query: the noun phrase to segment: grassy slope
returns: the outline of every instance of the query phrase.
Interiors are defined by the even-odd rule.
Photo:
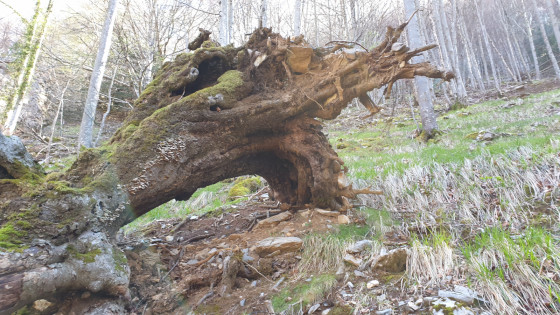
[[[499,313],[555,313],[560,302],[560,251],[558,223],[560,216],[558,205],[560,122],[560,89],[517,100],[515,106],[507,107],[513,101],[491,101],[443,114],[438,120],[442,135],[427,144],[420,143],[411,137],[416,127],[408,113],[377,124],[355,129],[330,131],[331,141],[349,168],[349,174],[357,186],[371,185],[386,192],[383,198],[361,197],[362,203],[383,211],[392,213],[404,232],[409,234],[411,254],[406,279],[410,288],[421,291],[426,287],[439,288],[446,276],[453,275],[489,299],[492,311]],[[484,131],[492,132],[497,137],[490,141],[475,141],[476,135]]]

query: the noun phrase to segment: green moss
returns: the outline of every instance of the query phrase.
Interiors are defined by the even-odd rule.
[[[258,188],[262,186],[262,182],[260,177],[254,176],[256,177],[242,178],[236,180],[234,184],[227,194],[230,199],[234,199],[237,197],[243,196],[251,193],[257,191]]]
[[[124,272],[126,272],[125,266],[129,263],[124,253],[117,249],[112,248],[112,256],[115,262],[115,269],[124,273]]]
[[[102,253],[101,249],[97,248],[90,251],[84,253],[80,253],[76,248],[71,245],[69,245],[66,249],[70,256],[80,260],[85,263],[92,263],[95,261],[95,257],[100,254]]]
[[[26,236],[27,232],[16,229],[12,223],[8,223],[3,225],[0,229],[0,248],[10,249],[14,249],[19,247],[21,243],[21,238]]]
[[[242,72],[235,70],[229,70],[220,76],[217,81],[218,83],[214,85],[198,91],[182,99],[177,103],[181,106],[184,104],[194,104],[207,106],[204,100],[210,96],[214,96],[221,93],[224,99],[223,104],[232,104],[238,99],[238,89],[244,85],[244,78]]]

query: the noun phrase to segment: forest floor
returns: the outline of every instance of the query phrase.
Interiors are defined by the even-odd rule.
[[[218,183],[198,190],[189,201],[171,201],[153,210],[122,229],[117,241],[128,256],[131,272],[131,313],[140,314],[328,314],[402,314],[415,313],[458,314],[508,313],[549,314],[560,312],[560,147],[560,91],[556,82],[542,82],[519,89],[510,88],[503,99],[494,99],[486,94],[474,98],[487,101],[449,111],[439,108],[440,135],[426,144],[415,140],[418,116],[406,106],[396,108],[393,115],[361,119],[367,112],[357,107],[348,108],[337,120],[326,122],[325,129],[333,146],[349,168],[348,176],[356,188],[369,187],[384,191],[383,196],[361,196],[355,201],[355,208],[343,214],[314,209],[285,212],[271,197],[265,182],[258,177],[247,176]],[[62,152],[53,158],[51,167],[64,167],[71,160]]]

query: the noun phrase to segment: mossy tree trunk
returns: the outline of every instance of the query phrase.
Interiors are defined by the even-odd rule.
[[[118,228],[134,218],[172,199],[187,199],[199,188],[232,177],[248,174],[259,174],[268,181],[277,200],[296,207],[312,206],[342,210],[349,208],[348,199],[368,190],[357,191],[344,183],[345,167],[321,131],[321,123],[314,118],[335,119],[353,98],[359,97],[373,113],[378,110],[365,93],[388,84],[388,94],[395,80],[413,78],[418,75],[449,80],[454,75],[434,68],[429,63],[409,64],[409,59],[432,46],[412,51],[396,43],[406,24],[389,29],[384,42],[370,52],[345,53],[331,49],[311,49],[300,36],[291,42],[265,28],[256,30],[243,47],[214,47],[210,41],[192,53],[178,56],[174,62],[167,63],[137,101],[131,114],[106,146],[85,151],[67,172],[44,175],[39,167],[26,160],[23,147],[13,138],[0,137],[0,141],[10,142],[11,146],[0,146],[0,194],[0,282],[5,293],[0,299],[0,314],[8,313],[41,298],[55,299],[65,292],[85,290],[93,293],[92,298],[127,297],[128,267],[122,254],[112,240]],[[118,299],[111,298],[114,308]]]

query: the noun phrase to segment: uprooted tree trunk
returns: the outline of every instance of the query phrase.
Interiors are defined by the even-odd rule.
[[[267,180],[277,200],[293,206],[312,206],[341,210],[349,208],[348,199],[369,190],[355,190],[343,183],[345,167],[321,131],[321,123],[314,118],[334,119],[353,98],[365,99],[367,91],[387,85],[387,94],[396,80],[412,78],[417,75],[450,80],[453,74],[438,70],[428,63],[408,64],[410,58],[433,46],[412,51],[395,44],[404,28],[404,24],[395,29],[389,27],[385,41],[370,52],[347,53],[324,49],[313,50],[299,37],[292,41],[285,39],[265,28],[256,30],[246,44],[240,48],[215,46],[208,41],[192,53],[178,56],[174,62],[167,63],[137,101],[131,114],[106,146],[83,151],[70,169],[64,173],[45,174],[31,161],[18,139],[0,136],[0,212],[0,286],[0,314],[7,314],[39,299],[57,300],[69,292],[90,291],[92,296],[80,301],[100,304],[106,299],[106,309],[119,309],[116,297],[127,298],[129,270],[124,255],[114,244],[113,238],[120,226],[172,199],[186,200],[199,188],[232,177],[248,174],[259,174]],[[367,102],[372,112],[377,111],[373,102]]]

